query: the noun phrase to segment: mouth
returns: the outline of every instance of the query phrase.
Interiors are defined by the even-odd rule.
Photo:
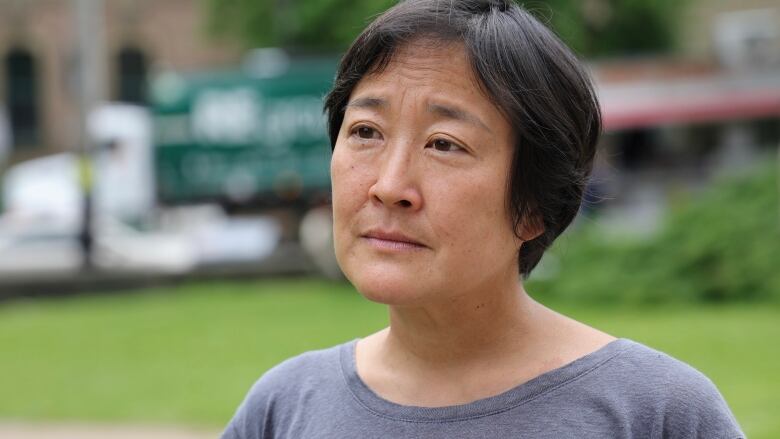
[[[400,232],[377,230],[372,230],[360,236],[365,239],[369,244],[378,249],[382,250],[399,251],[418,250],[428,248],[425,244]]]

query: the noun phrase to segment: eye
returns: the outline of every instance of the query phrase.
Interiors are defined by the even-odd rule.
[[[362,140],[368,140],[377,139],[381,138],[379,132],[375,129],[369,126],[363,125],[355,127],[352,131],[352,135],[356,136]]]
[[[431,147],[437,151],[444,152],[448,152],[461,151],[464,149],[456,144],[448,140],[444,139],[434,139],[426,146]]]

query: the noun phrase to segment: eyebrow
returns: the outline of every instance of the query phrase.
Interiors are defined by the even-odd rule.
[[[428,106],[428,111],[442,118],[465,122],[482,128],[491,133],[492,131],[482,120],[475,115],[464,110],[450,106],[439,104],[432,104]],[[370,109],[386,109],[389,105],[387,100],[382,98],[369,96],[365,97],[357,98],[349,102],[346,107]]]
[[[492,132],[488,126],[480,119],[475,115],[464,110],[440,104],[430,104],[427,110],[443,118],[466,122],[480,127],[489,132]]]
[[[373,109],[384,108],[388,106],[387,100],[381,98],[373,97],[361,97],[363,98],[358,98],[351,101],[345,107],[353,107],[358,108]]]

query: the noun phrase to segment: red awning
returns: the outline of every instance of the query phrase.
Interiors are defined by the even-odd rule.
[[[610,131],[678,124],[687,124],[773,117],[780,117],[780,71],[757,75],[715,75],[692,78],[659,80],[625,81],[615,84],[598,84],[605,130]]]

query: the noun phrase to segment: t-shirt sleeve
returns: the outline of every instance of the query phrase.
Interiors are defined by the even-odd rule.
[[[288,437],[289,428],[292,424],[297,405],[297,396],[301,391],[300,387],[304,377],[310,375],[307,371],[317,364],[322,355],[315,352],[310,352],[287,360],[270,369],[256,381],[239,407],[223,433],[221,439],[272,439],[276,437]]]
[[[242,437],[238,431],[236,429],[235,424],[231,421],[220,437],[220,439],[241,439]]]
[[[712,381],[699,372],[691,368],[688,373],[681,375],[681,381],[671,390],[672,394],[664,416],[664,438],[736,439],[745,437],[736,419],[725,400]]]
[[[266,372],[251,388],[223,433],[220,439],[270,439],[276,436],[277,423],[283,421],[285,416],[276,408],[281,402],[286,383],[295,381],[290,376],[289,360]]]
[[[220,439],[263,439],[273,437],[265,429],[269,416],[268,406],[270,401],[264,385],[263,378],[261,378],[252,387],[239,407],[223,433]]]

